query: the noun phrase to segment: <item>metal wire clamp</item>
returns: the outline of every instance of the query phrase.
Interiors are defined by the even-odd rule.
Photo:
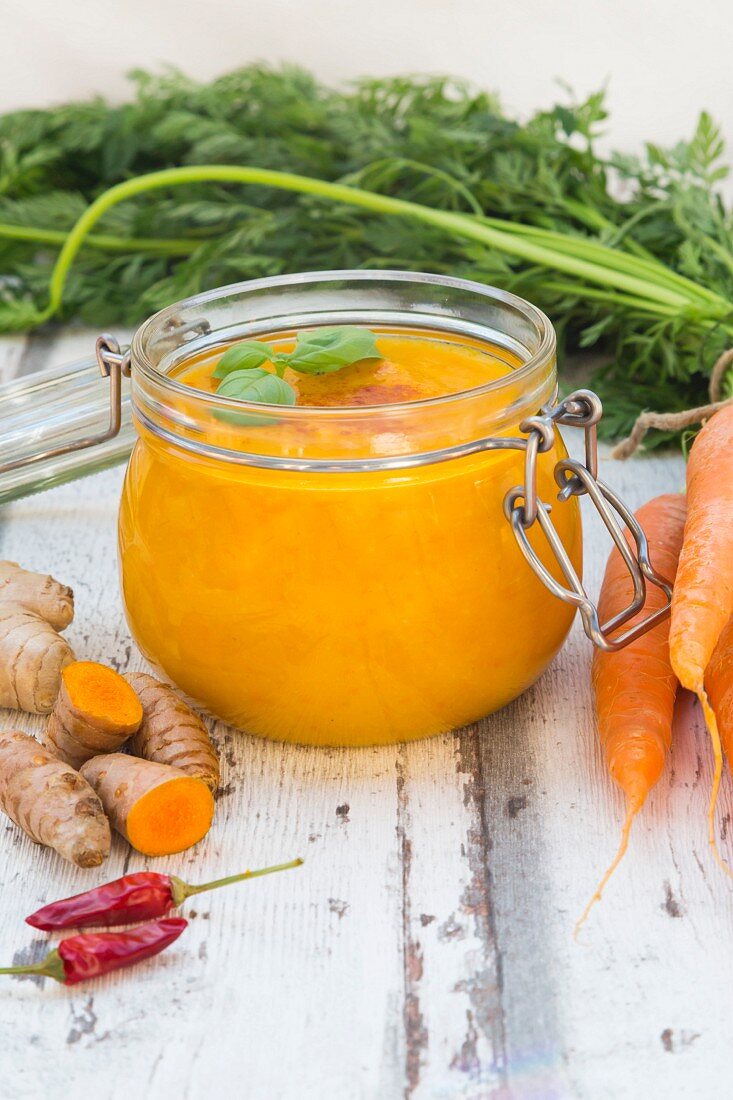
[[[119,434],[122,420],[122,376],[130,377],[130,351],[122,353],[118,341],[112,335],[104,334],[96,339],[96,356],[102,377],[108,377],[110,384],[109,420],[108,427],[100,433],[85,436],[57,447],[42,451],[0,464],[0,475],[103,443]]]
[[[555,596],[578,609],[587,635],[599,649],[610,652],[620,649],[646,632],[670,615],[672,584],[654,570],[650,560],[648,542],[641,527],[629,509],[610,488],[597,477],[597,425],[602,415],[602,402],[591,390],[577,390],[555,407],[542,409],[540,414],[520,423],[520,430],[526,434],[524,485],[512,488],[505,497],[504,510],[523,556],[538,577]],[[588,496],[609,532],[629,572],[633,587],[633,596],[626,608],[602,624],[597,607],[588,595],[550,517],[550,507],[537,496],[537,458],[554,446],[557,425],[583,428],[585,436],[585,462],[568,458],[557,462],[554,474],[559,489],[558,499],[562,501],[572,496]],[[530,543],[528,532],[536,523],[547,541],[567,583],[567,587],[554,578]],[[659,587],[665,595],[665,604],[619,634],[618,630],[642,610],[646,601],[647,582]],[[631,535],[632,545],[627,540],[619,516]]]

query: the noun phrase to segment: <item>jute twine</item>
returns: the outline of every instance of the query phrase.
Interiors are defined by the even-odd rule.
[[[629,436],[617,444],[612,453],[612,458],[625,459],[632,456],[638,449],[647,433],[651,429],[677,431],[705,421],[721,408],[733,402],[733,398],[723,400],[722,395],[724,377],[733,364],[733,347],[720,355],[713,368],[709,384],[709,404],[675,413],[662,413],[651,411],[645,411],[639,415]]]

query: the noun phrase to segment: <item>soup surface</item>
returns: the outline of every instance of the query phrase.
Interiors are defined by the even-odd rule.
[[[501,378],[519,365],[519,358],[506,350],[477,341],[419,330],[402,330],[374,328],[380,358],[362,360],[329,373],[305,374],[286,367],[283,377],[296,393],[296,405],[316,407],[356,407],[411,402],[461,393]],[[215,392],[220,380],[212,375],[223,353],[217,353],[189,360],[175,369],[175,377],[186,384],[208,392]],[[260,337],[276,352],[292,352],[296,341],[296,333],[280,333]],[[264,364],[264,369],[275,371],[271,361]]]

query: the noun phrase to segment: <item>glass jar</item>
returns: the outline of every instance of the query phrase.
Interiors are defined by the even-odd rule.
[[[426,736],[471,722],[516,697],[542,672],[565,638],[573,615],[528,571],[502,512],[504,496],[523,476],[519,451],[482,451],[445,458],[442,453],[491,436],[516,435],[520,422],[552,399],[555,389],[555,341],[550,323],[535,309],[495,290],[432,277],[340,273],[273,280],[231,288],[165,310],[143,325],[132,343],[133,398],[139,437],[128,468],[120,516],[120,557],[123,597],[130,628],[143,653],[190,696],[233,725],[275,739],[334,745],[366,745]],[[524,363],[501,380],[462,394],[398,405],[352,408],[295,407],[242,413],[240,404],[186,387],[169,376],[182,361],[237,339],[335,323],[408,327],[491,342]],[[581,568],[579,505],[574,497],[560,506],[554,520],[576,568]],[[550,491],[555,463],[565,452],[559,437],[538,468],[541,490]]]
[[[171,306],[152,317],[135,334],[131,349],[132,404],[137,440],[127,469],[119,518],[119,551],[123,602],[132,634],[148,660],[200,705],[236,727],[274,739],[326,745],[383,744],[435,734],[473,721],[517,697],[540,675],[564,641],[577,606],[599,644],[608,644],[582,588],[579,495],[586,493],[607,513],[608,492],[596,483],[592,445],[587,467],[570,461],[555,423],[580,423],[591,438],[594,412],[578,415],[583,402],[550,408],[556,396],[555,336],[543,313],[508,292],[462,280],[414,273],[354,271],[287,276],[225,287]],[[458,394],[400,404],[353,408],[250,405],[184,386],[174,375],[181,364],[245,338],[335,323],[413,329],[502,349],[511,368],[498,380]],[[635,579],[661,581],[645,568],[644,545],[632,528],[641,562],[628,561]],[[113,407],[123,358],[112,354]],[[628,545],[615,519],[604,517],[617,544]],[[617,627],[639,609],[636,605],[603,629]],[[612,503],[633,526],[627,511],[614,497]],[[541,502],[557,496],[551,511]]]

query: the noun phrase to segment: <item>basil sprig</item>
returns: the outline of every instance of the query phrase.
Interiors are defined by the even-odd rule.
[[[332,373],[352,364],[367,359],[381,358],[377,347],[375,334],[369,330],[354,326],[320,327],[300,334],[292,352],[277,357],[276,366],[280,363],[298,372],[313,375]]]
[[[214,378],[224,378],[231,373],[241,370],[261,367],[266,362],[273,359],[273,351],[265,342],[255,341],[244,341],[229,348],[220,359],[213,373]]]
[[[216,392],[222,396],[240,399],[244,401],[286,405],[295,405],[296,392],[282,377],[286,367],[308,376],[331,373],[366,359],[380,358],[375,334],[367,329],[347,325],[312,329],[299,334],[294,349],[288,353],[275,352],[273,348],[263,341],[251,340],[234,345],[224,353],[213,372],[213,377],[221,379]],[[275,368],[274,374],[262,368],[265,362],[271,362]]]
[[[228,374],[219,385],[217,391],[221,396],[237,398],[244,401],[284,405],[295,405],[296,393],[290,385],[277,375],[270,372],[261,367],[236,370]]]

